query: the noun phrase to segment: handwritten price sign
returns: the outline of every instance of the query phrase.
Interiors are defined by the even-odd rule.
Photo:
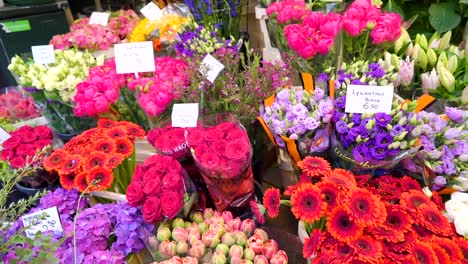
[[[345,112],[350,113],[389,113],[392,107],[394,87],[390,86],[378,86],[356,85],[348,85],[347,90],[346,97],[346,101]]]
[[[55,206],[50,208],[26,215],[21,217],[23,224],[26,228],[26,235],[30,238],[34,238],[35,234],[38,232],[54,231],[55,232],[63,232],[63,231],[57,209]]]
[[[198,118],[199,112],[199,108],[198,103],[191,103],[187,104],[174,104],[171,117],[172,121],[172,127],[183,127],[181,128],[190,127],[196,127],[197,125]]]
[[[215,81],[219,74],[224,68],[225,66],[215,58],[209,54],[207,54],[203,60],[200,67],[199,71],[212,83]]]
[[[93,12],[90,17],[89,24],[98,24],[103,26],[107,26],[110,15],[109,13],[101,12]]]
[[[155,65],[153,47],[151,40],[145,42],[128,43],[122,44],[118,44],[114,45],[114,49],[116,65],[116,70],[118,74],[132,73],[143,72],[155,72]]]
[[[55,55],[53,45],[40,45],[38,46],[32,46],[31,48],[34,62],[37,64],[44,64],[55,63]]]

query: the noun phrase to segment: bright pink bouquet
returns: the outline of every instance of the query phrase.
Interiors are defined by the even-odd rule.
[[[154,128],[148,132],[147,139],[150,144],[161,154],[170,156],[178,160],[182,160],[190,156],[188,145],[185,138],[185,132],[186,128],[172,127],[170,124],[166,126],[161,128]]]
[[[0,95],[0,118],[5,119],[12,122],[20,120],[25,120],[37,117],[41,114],[35,105],[33,99],[29,96],[24,96],[21,92],[13,90],[8,90],[8,92]]]
[[[23,126],[17,130],[10,133],[11,137],[4,142],[2,146],[3,148],[0,156],[2,160],[9,162],[12,168],[16,169],[24,167],[27,162],[32,160],[35,154],[40,151],[45,147],[52,144],[53,134],[51,130],[46,126],[39,126],[35,127]]]
[[[253,177],[251,167],[252,148],[247,133],[235,117],[229,114],[220,115],[202,118],[202,125],[195,129],[190,129],[187,134],[187,142],[190,146],[193,157],[198,168],[207,184],[210,193],[218,210],[225,210],[228,206],[237,207],[242,207],[247,205],[253,193]]]
[[[128,202],[131,206],[141,206],[144,220],[149,223],[157,223],[167,219],[174,219],[182,210],[184,214],[188,214],[191,207],[196,201],[197,194],[192,183],[184,170],[178,161],[168,156],[157,154],[150,156],[143,164],[138,164],[136,168],[131,182],[126,191],[126,195]]]

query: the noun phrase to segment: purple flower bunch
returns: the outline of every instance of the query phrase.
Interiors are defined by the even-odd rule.
[[[447,119],[443,116],[436,115],[435,113],[423,112],[418,113],[418,118],[422,124],[420,132],[420,139],[422,146],[422,151],[418,154],[418,158],[424,161],[424,165],[432,171],[435,177],[432,180],[432,189],[436,190],[448,186],[460,190],[468,190],[468,111],[464,111],[456,108],[447,107],[445,112]]]
[[[353,160],[359,163],[379,164],[383,161],[391,160],[395,161],[395,158],[402,158],[403,154],[416,146],[416,138],[413,133],[415,129],[419,130],[417,117],[413,111],[416,107],[416,102],[406,103],[402,105],[398,102],[394,102],[392,106],[392,110],[389,114],[383,113],[378,113],[374,114],[368,113],[359,114],[355,113],[345,113],[346,96],[340,96],[335,101],[335,109],[333,115],[333,121],[335,124],[335,135],[342,147],[350,153]]]
[[[280,136],[285,136],[291,139],[299,141],[298,147],[302,155],[304,153],[310,154],[323,152],[327,150],[329,146],[329,124],[331,120],[333,112],[333,104],[332,99],[326,96],[324,90],[316,87],[315,92],[311,93],[301,88],[292,88],[290,89],[283,89],[277,93],[274,101],[271,106],[261,107],[260,111],[260,115],[267,124],[275,138],[275,140],[279,147],[285,147],[285,143]]]

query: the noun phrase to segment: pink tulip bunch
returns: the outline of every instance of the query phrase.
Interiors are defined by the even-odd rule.
[[[179,218],[173,220],[171,224],[161,224],[158,229],[157,237],[157,241],[150,241],[157,250],[158,254],[166,260],[158,263],[170,264],[181,263],[239,263],[259,263],[285,264],[288,260],[287,254],[283,251],[278,249],[278,245],[275,240],[269,238],[267,233],[261,229],[256,229],[254,221],[251,219],[242,220],[238,217],[234,218],[230,212],[226,211],[221,213],[208,208],[201,212],[196,212],[191,214],[190,218],[192,222],[185,222]],[[184,259],[179,256],[186,256]]]

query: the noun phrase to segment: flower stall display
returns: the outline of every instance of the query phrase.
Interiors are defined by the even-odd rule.
[[[152,248],[156,263],[170,264],[175,263],[261,263],[286,264],[288,260],[287,254],[278,248],[278,245],[275,240],[269,238],[268,233],[261,229],[255,228],[255,224],[252,219],[246,219],[242,221],[239,217],[234,218],[230,211],[221,212],[206,208],[203,212],[193,212],[190,217],[191,221],[187,222],[179,218],[167,223],[160,225],[157,231],[157,237],[153,237],[149,239],[150,248]]]
[[[173,219],[178,215],[187,216],[193,206],[197,201],[197,195],[195,187],[185,171],[178,161],[168,156],[164,156],[159,154],[155,154],[151,156],[142,164],[137,165],[131,181],[126,191],[126,196],[130,205],[141,208],[144,220],[149,223],[157,223]]]
[[[36,106],[31,96],[25,95],[19,90],[15,87],[7,87],[5,93],[0,95],[0,119],[4,119],[10,123],[15,123],[35,118],[40,116],[41,114],[39,110]]]
[[[81,192],[89,192],[109,189],[118,193],[124,193],[130,183],[135,167],[134,139],[145,136],[145,131],[139,126],[129,122],[123,121],[118,122],[102,119],[98,123],[98,127],[88,130],[77,136],[68,142],[61,148],[54,151],[44,162],[44,168],[49,171],[58,173],[62,187],[68,190],[76,189]]]
[[[108,263],[121,264],[126,263],[126,258],[145,249],[145,243],[151,235],[154,227],[144,222],[140,210],[125,203],[96,204],[91,206],[86,198],[80,199],[80,194],[75,190],[58,189],[42,197],[37,207],[31,209],[30,213],[50,208],[57,207],[63,231],[50,234],[58,245],[58,249],[53,255],[59,263]],[[23,245],[15,245],[7,256],[2,259],[8,263],[15,260],[15,248]],[[39,243],[31,252],[31,258],[46,249]],[[14,230],[19,231],[23,226],[21,221],[17,221],[10,232]]]
[[[369,175],[356,176],[351,172],[340,168],[331,169],[329,163],[318,157],[309,157],[298,164],[302,170],[301,181],[286,192],[290,197],[291,211],[297,219],[300,219],[303,226],[302,232],[306,232],[302,254],[313,263],[350,263],[358,261],[368,263],[384,263],[396,261],[414,263],[427,263],[454,262],[461,263],[468,252],[468,242],[462,238],[457,237],[447,219],[441,212],[442,204],[440,197],[434,194],[433,201],[421,191],[421,186],[414,180],[408,177],[396,178],[389,175],[371,179]],[[280,204],[279,196],[269,195],[264,204],[267,211],[275,211]]]
[[[330,142],[329,128],[333,112],[333,102],[331,98],[325,95],[325,91],[318,87],[313,91],[304,90],[300,87],[280,90],[274,97],[273,101],[260,108],[260,117],[267,125],[266,129],[273,135],[273,139],[277,146],[288,152],[294,164],[301,160],[306,156],[311,155],[326,155]]]
[[[121,10],[111,14],[107,25],[103,26],[98,24],[89,24],[90,19],[86,18],[80,19],[73,24],[70,28],[70,32],[65,34],[53,36],[50,42],[54,47],[54,48],[63,50],[69,48],[73,48],[84,49],[92,51],[102,50],[106,50],[110,48],[115,44],[119,43],[129,35],[139,20],[138,15],[132,10]]]
[[[13,57],[8,68],[13,74],[17,75],[19,84],[26,88],[24,89],[30,92],[35,102],[40,105],[45,117],[49,119],[49,123],[57,133],[64,134],[76,134],[93,126],[92,120],[86,119],[76,119],[73,114],[73,99],[77,91],[77,85],[86,79],[90,68],[104,63],[104,56],[100,56],[96,59],[87,51],[83,52],[76,50],[55,50],[55,63],[46,65],[33,63],[29,61],[25,62],[21,57],[17,56]]]
[[[202,176],[206,183],[211,196],[217,209],[224,210],[229,207],[234,208],[241,208],[247,206],[253,195],[254,187],[254,183],[251,165],[252,149],[247,133],[234,116],[229,114],[221,114],[217,115],[204,117],[200,120],[201,125],[196,128],[190,129],[187,133],[187,141],[196,164]]]

